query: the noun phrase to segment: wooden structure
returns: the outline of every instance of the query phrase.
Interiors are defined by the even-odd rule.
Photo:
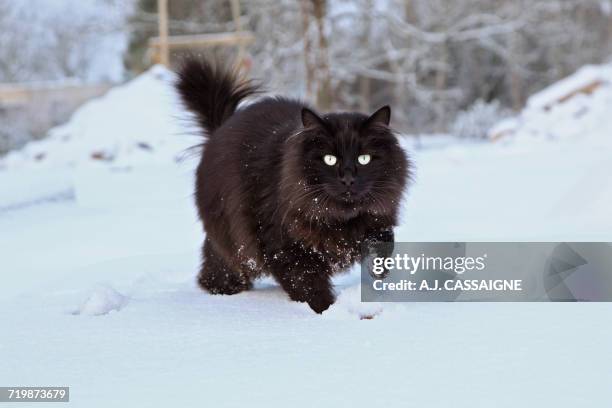
[[[0,107],[19,107],[42,101],[52,101],[55,103],[65,103],[76,106],[90,99],[104,94],[112,86],[109,84],[84,84],[79,82],[63,81],[53,82],[22,84],[0,84]]]
[[[239,0],[230,0],[232,16],[234,23],[235,31],[222,33],[212,33],[192,35],[182,35],[170,36],[168,32],[168,0],[158,0],[158,18],[159,36],[150,38],[149,41],[149,50],[151,57],[154,62],[169,66],[170,60],[170,51],[173,49],[199,49],[217,46],[236,46],[238,49],[238,60],[241,64],[244,62],[246,54],[246,46],[253,42],[255,38],[251,32],[243,30],[240,19],[240,5]]]
[[[5,125],[4,134],[0,139],[0,153],[19,147],[21,138],[30,136],[36,139],[43,137],[51,128],[67,121],[76,109],[89,100],[102,95],[111,88],[111,84],[85,84],[80,81],[72,80],[60,80],[29,83],[18,83],[0,84],[0,124]]]

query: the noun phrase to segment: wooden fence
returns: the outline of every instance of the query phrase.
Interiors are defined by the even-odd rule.
[[[33,104],[45,101],[69,105],[78,105],[90,99],[101,95],[107,91],[111,86],[110,84],[85,84],[77,82],[65,81],[58,82],[50,82],[27,84],[0,84],[0,107],[5,108],[16,108]]]

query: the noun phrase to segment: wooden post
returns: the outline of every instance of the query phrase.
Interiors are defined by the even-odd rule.
[[[160,55],[159,63],[165,66],[169,66],[169,58],[168,35],[168,13],[167,0],[158,0],[158,18],[159,32],[160,44],[159,57]]]
[[[240,11],[240,4],[239,0],[230,0],[231,11],[234,23],[234,27],[236,32],[242,32],[242,27],[240,19],[241,12]],[[243,43],[238,43],[238,65],[241,69],[243,67],[245,56],[245,47]]]
[[[312,54],[313,52],[313,46],[310,34],[310,16],[311,12],[310,8],[311,4],[309,0],[300,0],[302,19],[302,34],[304,47],[303,48],[304,53],[306,88],[306,94],[305,96],[307,101],[316,102],[315,97],[315,68]]]

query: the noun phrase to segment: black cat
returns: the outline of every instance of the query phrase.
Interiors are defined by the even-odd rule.
[[[203,250],[203,262],[198,280],[201,287],[213,294],[233,294],[250,289],[254,278],[270,272],[293,301],[307,302],[316,313],[324,311],[335,301],[329,276],[349,267],[360,258],[361,246],[370,241],[392,242],[400,201],[408,178],[410,164],[389,125],[391,111],[387,105],[369,116],[358,113],[330,113],[321,116],[303,102],[281,97],[263,97],[238,109],[239,102],[258,91],[250,81],[239,81],[236,73],[200,59],[191,59],[184,63],[176,86],[186,107],[194,113],[206,136],[196,178],[196,202],[206,234]]]

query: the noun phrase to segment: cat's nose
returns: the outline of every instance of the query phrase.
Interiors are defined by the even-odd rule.
[[[352,174],[349,173],[344,175],[340,178],[341,183],[347,187],[349,187],[353,185],[354,183],[354,178]]]

